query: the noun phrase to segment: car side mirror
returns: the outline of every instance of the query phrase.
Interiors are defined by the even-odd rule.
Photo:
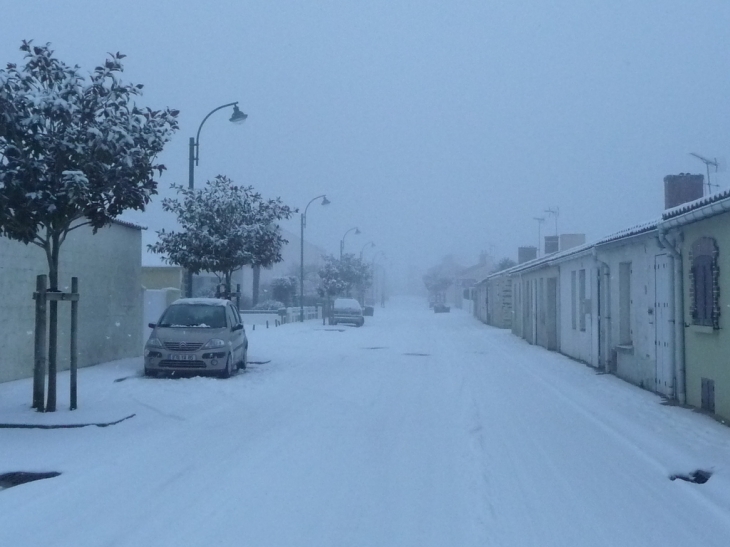
[[[154,323],[148,323],[148,327],[153,329],[156,328],[156,324]]]
[[[239,324],[237,325],[232,327],[232,331],[242,330],[244,326],[242,325],[244,324]]]

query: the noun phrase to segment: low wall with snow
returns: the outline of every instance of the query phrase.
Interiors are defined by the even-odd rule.
[[[240,313],[245,324],[264,324],[268,321],[270,326],[274,326],[278,320],[281,323],[287,323],[298,322],[300,318],[300,307],[289,307],[283,308],[281,313],[277,311],[249,310],[241,310]],[[304,306],[304,319],[307,320],[321,319],[321,308],[316,306]]]

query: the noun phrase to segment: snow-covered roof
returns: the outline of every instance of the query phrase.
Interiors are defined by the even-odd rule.
[[[661,217],[664,221],[704,207],[711,204],[730,198],[730,190],[726,190],[689,202],[688,202],[666,210]]]
[[[141,230],[146,230],[147,228],[143,226],[124,220],[117,218],[116,218],[112,220],[112,223],[131,228]]]
[[[615,232],[596,241],[574,247],[555,253],[534,259],[505,270],[491,274],[478,283],[483,283],[489,279],[505,275],[509,275],[523,271],[543,267],[548,267],[554,264],[591,250],[596,246],[617,241],[649,232],[657,229],[661,219],[655,219],[650,221],[644,222],[622,230]]]
[[[661,219],[656,219],[638,224],[629,228],[624,229],[607,236],[597,241],[594,245],[599,245],[631,237],[655,230],[661,221]]]

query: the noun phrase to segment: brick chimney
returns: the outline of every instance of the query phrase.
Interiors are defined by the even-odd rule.
[[[556,235],[552,236],[544,236],[544,254],[547,255],[555,253],[560,250],[559,243],[560,245],[560,240],[559,236]]]
[[[521,264],[537,258],[537,248],[533,246],[529,246],[525,247],[518,247],[518,264]]]
[[[704,175],[699,174],[695,175],[687,173],[681,173],[678,175],[668,175],[664,177],[665,210],[666,210],[703,197],[704,179]]]

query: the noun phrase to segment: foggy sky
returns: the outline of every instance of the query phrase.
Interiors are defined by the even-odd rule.
[[[160,194],[169,195],[170,182],[187,184],[188,141],[210,109],[235,100],[250,117],[241,127],[228,123],[229,110],[213,114],[202,129],[197,184],[221,173],[300,209],[314,196],[326,192],[333,205],[310,207],[306,238],[336,254],[343,232],[358,225],[363,235],[347,237],[347,250],[356,253],[370,240],[387,253],[395,270],[411,264],[426,268],[450,252],[466,265],[476,262],[480,250],[515,258],[517,246],[537,243],[537,217],[548,207],[560,207],[559,232],[585,232],[589,240],[658,216],[663,208],[663,176],[681,172],[705,173],[705,167],[688,152],[727,158],[730,145],[730,4],[726,1],[631,0],[513,1],[464,0],[436,1],[184,1],[4,0],[0,6],[0,63],[21,62],[20,40],[50,41],[61,59],[90,72],[110,52],[125,52],[125,80],[146,85],[141,105],[181,109],[181,128],[160,159],[169,169],[161,178]],[[124,216],[149,227],[144,240],[151,243],[158,228],[172,226],[172,219],[161,213],[159,196],[147,213]],[[722,172],[713,179],[726,189],[730,176]],[[284,226],[298,234],[298,217]],[[544,224],[543,233],[554,233],[552,222]]]

